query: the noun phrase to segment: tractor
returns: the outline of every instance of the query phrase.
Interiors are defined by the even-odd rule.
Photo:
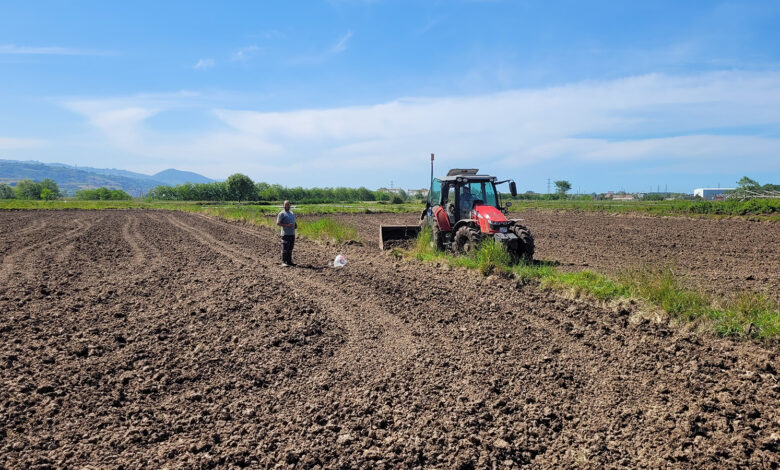
[[[392,241],[416,236],[420,230],[430,227],[432,233],[431,244],[437,249],[466,253],[475,249],[481,241],[491,238],[505,246],[515,261],[522,260],[532,260],[534,252],[534,240],[529,230],[517,220],[507,220],[506,215],[511,202],[502,208],[496,186],[508,182],[510,191],[514,197],[517,193],[516,186],[513,180],[496,181],[496,176],[480,175],[477,169],[451,169],[445,177],[432,179],[426,206],[421,215],[419,227],[409,226],[381,226],[381,244],[383,248]]]

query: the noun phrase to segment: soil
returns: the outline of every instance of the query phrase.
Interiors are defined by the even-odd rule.
[[[0,212],[0,468],[179,468],[230,467],[371,468],[602,467],[777,468],[780,463],[780,395],[778,347],[707,337],[632,317],[629,310],[609,311],[505,279],[398,260],[370,245],[331,246],[298,240],[294,254],[298,267],[281,268],[278,235],[271,229],[230,223],[193,214],[159,211]],[[349,260],[344,268],[329,267],[338,252]],[[548,252],[554,246],[537,235],[537,247]]]

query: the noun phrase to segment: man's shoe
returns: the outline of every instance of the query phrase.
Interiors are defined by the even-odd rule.
[[[294,267],[298,265],[297,264],[293,262],[289,262],[291,263],[288,263],[288,266]]]
[[[287,263],[283,263],[285,262],[281,263],[281,267],[290,267],[291,265]]]

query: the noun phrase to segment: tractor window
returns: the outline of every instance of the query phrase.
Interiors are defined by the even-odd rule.
[[[480,200],[485,202],[484,197],[484,193],[483,188],[484,184],[479,182],[474,182],[468,184],[472,197],[472,200]]]
[[[498,207],[498,204],[495,191],[494,185],[490,182],[486,182],[484,185],[484,198],[482,199],[486,205],[489,205],[494,207]]]
[[[440,180],[434,179],[432,182],[428,200],[431,206],[437,205],[441,203],[441,196],[442,184]]]

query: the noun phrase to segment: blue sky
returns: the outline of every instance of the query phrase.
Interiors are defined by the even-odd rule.
[[[429,153],[436,153],[437,175],[452,167],[472,167],[517,181],[520,190],[546,191],[546,178],[570,180],[575,191],[645,191],[659,187],[688,192],[697,187],[731,186],[744,174],[764,183],[780,181],[780,2],[425,1],[330,1],[198,2],[0,2],[0,158],[114,167],[149,173],[173,167],[220,179],[240,171],[259,181],[308,186],[427,187]]]

